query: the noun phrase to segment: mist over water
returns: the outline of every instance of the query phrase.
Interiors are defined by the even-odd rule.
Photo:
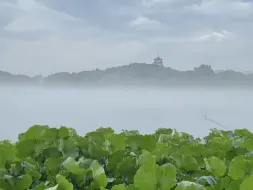
[[[25,131],[31,126],[36,124],[43,125],[48,125],[51,127],[59,127],[63,125],[69,127],[75,128],[80,135],[82,135],[99,127],[112,127],[117,133],[123,129],[128,130],[138,130],[143,133],[152,133],[158,128],[174,128],[180,131],[188,132],[196,136],[202,136],[208,134],[210,128],[219,128],[224,130],[240,128],[247,128],[253,131],[252,121],[253,105],[253,90],[241,89],[205,89],[201,88],[187,89],[180,89],[172,88],[168,89],[150,88],[107,88],[101,89],[97,88],[77,89],[60,89],[21,87],[0,87],[0,140],[7,139],[15,140],[18,134]],[[216,121],[225,126],[223,128],[208,120],[204,120],[204,116]]]

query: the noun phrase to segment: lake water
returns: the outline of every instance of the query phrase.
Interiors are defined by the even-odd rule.
[[[0,140],[5,139],[15,140],[18,134],[25,131],[29,127],[36,124],[44,125],[48,125],[52,127],[66,126],[74,128],[81,134],[95,129],[102,126],[107,127],[113,127],[118,133],[123,129],[130,130],[137,129],[143,133],[152,133],[158,128],[175,128],[179,131],[188,132],[196,136],[202,136],[208,134],[210,128],[232,129],[241,128],[247,128],[253,131],[253,90],[242,89],[238,90],[232,89],[228,90],[216,89],[105,89],[55,89],[16,87],[1,87],[0,92]],[[220,123],[225,127],[221,127],[214,123],[203,119],[205,116]]]

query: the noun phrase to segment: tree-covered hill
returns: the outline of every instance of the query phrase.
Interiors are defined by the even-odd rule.
[[[185,85],[218,85],[241,86],[253,86],[253,74],[244,74],[240,72],[230,70],[218,72],[216,72],[208,65],[201,65],[192,70],[182,71],[176,70],[169,67],[157,66],[157,65],[141,63],[134,63],[132,64],[100,70],[99,69],[74,73],[63,72],[55,73],[45,77],[38,76],[34,77],[31,77],[23,75],[15,75],[5,72],[0,72],[0,83],[26,83],[38,85],[42,84],[45,85],[69,85],[73,86],[94,85],[123,85],[127,84],[132,85],[172,85],[176,86]]]

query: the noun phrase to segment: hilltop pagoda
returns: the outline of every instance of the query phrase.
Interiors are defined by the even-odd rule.
[[[153,64],[159,66],[163,66],[161,67],[165,66],[163,64],[163,60],[164,59],[160,58],[159,53],[158,55],[154,60]]]

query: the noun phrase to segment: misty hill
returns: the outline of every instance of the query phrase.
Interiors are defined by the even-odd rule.
[[[253,74],[246,74],[239,72],[231,70],[222,71],[216,72],[208,65],[200,65],[199,67],[195,67],[193,70],[183,71],[176,70],[171,68],[152,64],[138,63],[131,64],[117,67],[108,68],[104,70],[99,70],[99,69],[88,71],[84,71],[76,73],[61,72],[50,75],[46,77],[39,76],[31,77],[23,75],[14,75],[7,72],[0,72],[0,82],[5,83],[25,83],[34,84],[55,85],[69,85],[73,86],[78,85],[148,85],[165,85],[163,84],[172,85],[219,85],[223,84],[230,85],[253,85]]]
[[[25,83],[34,83],[35,81],[34,79],[28,76],[24,75],[15,75],[8,72],[0,71],[0,83],[18,83],[16,84]]]
[[[98,84],[121,85],[119,84],[140,85],[158,85],[162,84],[175,85],[180,85],[189,84],[194,85],[209,84],[217,85],[221,84],[234,85],[238,84],[253,85],[253,74],[244,74],[240,72],[229,70],[216,73],[209,65],[200,65],[199,67],[195,67],[193,70],[183,71],[176,70],[169,67],[165,67],[152,64],[138,63],[134,63],[132,64],[110,68],[103,70],[98,69],[91,71],[85,71],[77,73],[57,73],[49,76],[44,79],[44,84],[69,84],[73,85],[84,84],[88,84],[93,85]]]
[[[98,69],[91,71],[84,71],[77,73],[57,73],[49,76],[45,78],[45,83],[61,83],[67,81],[70,83],[102,83],[100,84],[109,83],[123,83],[121,82],[128,83],[136,82],[155,81],[165,81],[178,75],[180,75],[181,72],[174,70],[170,68],[162,67],[156,65],[146,64],[141,64],[135,63],[132,64],[100,70]]]

